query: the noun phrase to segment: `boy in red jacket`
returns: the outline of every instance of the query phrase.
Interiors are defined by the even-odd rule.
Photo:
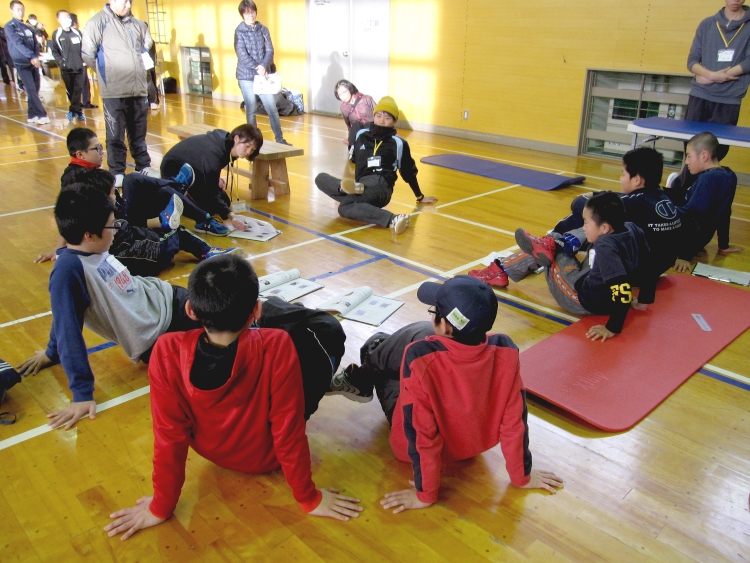
[[[391,425],[390,443],[397,459],[411,463],[415,475],[411,488],[386,494],[380,505],[397,513],[407,509],[425,508],[438,501],[441,464],[475,457],[500,443],[511,482],[521,488],[542,488],[554,493],[554,487],[563,487],[563,480],[550,471],[533,470],[529,444],[525,390],[520,374],[519,350],[508,336],[486,333],[492,328],[497,312],[497,300],[491,288],[484,282],[462,274],[442,284],[424,282],[416,293],[421,302],[431,305],[432,323],[412,323],[390,336],[379,332],[366,342],[361,351],[362,367],[350,366],[334,378],[332,394],[342,394],[353,400],[365,402],[371,399],[374,384],[384,411]]]
[[[291,339],[286,332],[276,329],[248,329],[255,319],[260,319],[262,306],[258,298],[258,279],[248,261],[228,254],[199,264],[190,276],[186,311],[191,318],[201,322],[204,328],[161,337],[155,345],[149,366],[154,437],[153,495],[138,499],[137,506],[112,513],[114,521],[104,528],[112,536],[123,532],[123,541],[141,529],[159,524],[171,516],[177,504],[184,480],[188,447],[223,468],[246,473],[266,473],[281,467],[297,501],[303,510],[313,515],[330,517],[345,521],[359,514],[358,499],[339,495],[336,489],[317,490],[312,480],[310,453],[305,431],[305,403],[299,360]]]

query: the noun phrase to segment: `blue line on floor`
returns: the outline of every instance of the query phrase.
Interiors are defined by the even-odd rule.
[[[700,368],[697,372],[712,378],[729,384],[743,389],[750,392],[750,385],[747,384],[711,371],[704,368]]]
[[[354,264],[344,267],[334,272],[330,272],[313,277],[309,278],[311,281],[315,281],[333,276],[355,269],[377,262],[385,258],[385,256],[377,256],[367,260]]]

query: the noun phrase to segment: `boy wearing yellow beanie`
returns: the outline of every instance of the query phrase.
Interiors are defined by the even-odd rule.
[[[338,213],[344,217],[393,229],[395,234],[402,234],[409,224],[410,214],[397,215],[383,209],[390,201],[398,171],[414,192],[417,204],[434,204],[438,198],[422,194],[417,179],[417,168],[407,142],[396,134],[395,126],[399,115],[398,107],[393,97],[385,96],[377,104],[374,111],[374,122],[366,125],[354,123],[352,127],[352,137],[354,141],[350,148],[350,160],[355,163],[355,180],[347,178],[342,180],[325,173],[319,174],[315,180],[316,186],[324,193],[339,203]]]

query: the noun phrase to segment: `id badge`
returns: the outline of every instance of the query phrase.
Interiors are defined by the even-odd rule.
[[[381,166],[381,157],[377,156],[372,156],[368,158],[367,163],[368,168],[380,168]]]
[[[241,199],[240,200],[232,201],[231,206],[232,212],[237,213],[239,213],[247,211],[247,208],[246,201]]]
[[[71,39],[71,43],[74,44],[79,44],[80,42],[80,38],[76,37],[74,37]]]
[[[718,62],[731,62],[733,59],[735,51],[734,49],[720,49],[718,52]]]

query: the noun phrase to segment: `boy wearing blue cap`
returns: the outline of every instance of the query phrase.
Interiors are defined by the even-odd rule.
[[[371,400],[374,385],[386,416],[391,424],[390,442],[396,458],[412,464],[414,475],[411,488],[386,494],[381,504],[397,513],[407,509],[426,508],[438,500],[441,464],[475,457],[500,443],[510,478],[514,485],[525,488],[542,488],[552,492],[564,482],[552,472],[533,470],[529,444],[525,390],[520,374],[519,351],[510,338],[501,334],[486,334],[492,328],[497,312],[497,300],[491,288],[485,283],[468,276],[458,276],[443,284],[424,282],[416,293],[420,301],[431,306],[432,323],[422,322],[409,325],[390,335],[379,333],[370,338],[361,349],[361,366],[351,365],[334,377],[331,394],[341,394],[360,403]]]

